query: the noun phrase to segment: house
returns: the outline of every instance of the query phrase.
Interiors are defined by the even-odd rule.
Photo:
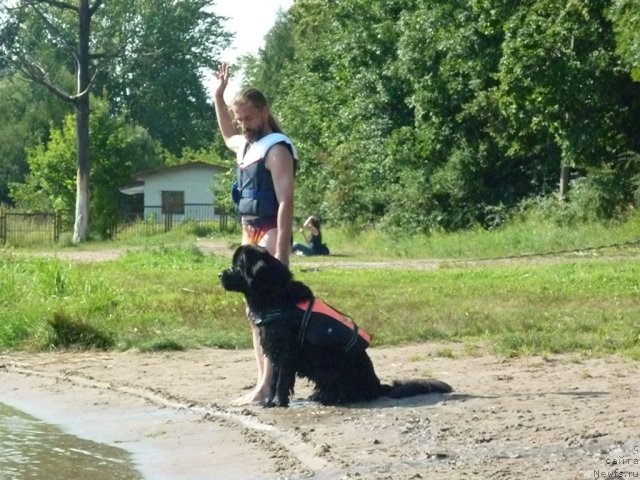
[[[159,223],[174,222],[178,223],[189,220],[202,221],[213,220],[217,218],[214,205],[214,195],[212,190],[216,176],[229,169],[225,167],[204,162],[196,161],[183,164],[140,172],[135,175],[136,183],[120,188],[120,192],[127,195],[142,195],[143,211],[136,212],[138,216],[142,216],[145,221],[155,221]]]

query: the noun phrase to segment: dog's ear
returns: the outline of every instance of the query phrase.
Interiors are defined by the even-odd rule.
[[[249,281],[250,285],[264,290],[268,290],[272,291],[286,287],[292,277],[288,268],[278,260],[273,257],[266,257],[256,261],[253,266]]]
[[[238,248],[234,254],[232,264],[234,268],[241,272],[245,279],[248,283],[252,281],[258,268],[258,264],[260,260],[258,253],[253,245],[243,245]]]
[[[265,273],[262,272],[268,268],[267,262],[265,260],[259,259],[249,266],[250,270],[250,274],[247,276],[250,281],[255,281],[259,277]]]

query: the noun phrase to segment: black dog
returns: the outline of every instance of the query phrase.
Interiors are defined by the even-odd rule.
[[[373,365],[365,350],[369,343],[368,335],[342,315],[314,297],[310,289],[300,281],[294,281],[290,270],[262,247],[243,245],[235,251],[231,267],[218,275],[224,289],[243,293],[256,323],[260,328],[261,342],[264,351],[275,366],[270,397],[265,406],[288,406],[289,396],[293,391],[296,375],[309,379],[315,387],[310,399],[326,405],[332,405],[371,400],[384,396],[400,398],[430,393],[450,393],[452,388],[440,380],[428,379],[395,382],[391,385],[382,385],[375,373]]]

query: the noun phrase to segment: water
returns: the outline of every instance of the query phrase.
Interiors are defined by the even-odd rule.
[[[82,439],[63,432],[59,427],[48,424],[0,402],[0,480],[143,480],[142,476],[134,467],[129,453],[119,448]]]

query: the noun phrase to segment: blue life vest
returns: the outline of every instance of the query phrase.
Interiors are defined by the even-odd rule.
[[[297,158],[297,153],[290,139],[281,133],[272,133],[251,144],[245,144],[245,148],[239,148],[237,154],[237,162],[236,181],[232,189],[232,197],[240,214],[264,218],[277,216],[278,204],[271,173],[266,167],[265,160],[269,149],[276,144],[283,143],[290,149],[295,162]]]

